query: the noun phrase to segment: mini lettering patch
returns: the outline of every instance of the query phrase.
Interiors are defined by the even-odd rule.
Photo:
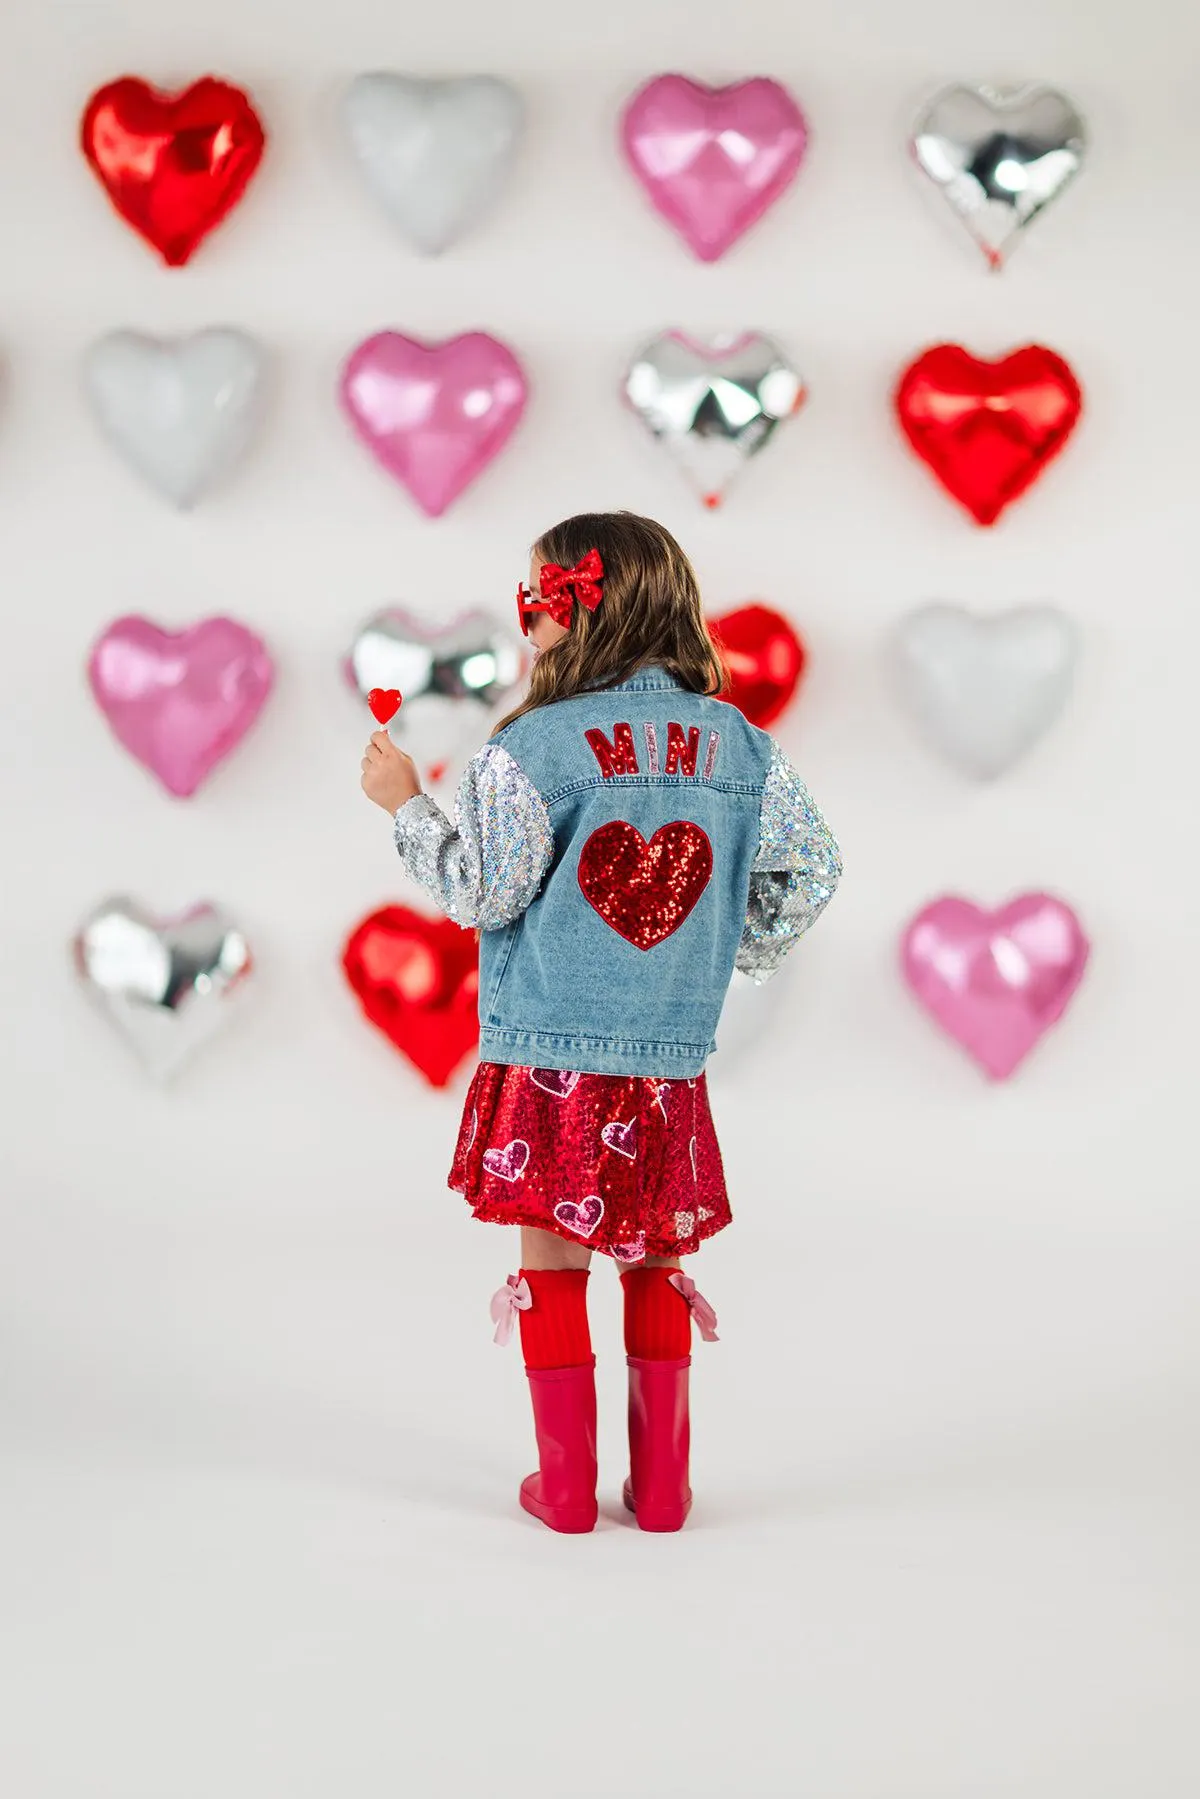
[[[699,765],[701,728],[694,725],[685,728],[676,721],[667,721],[665,770],[660,768],[659,736],[656,725],[648,721],[643,724],[647,773],[654,776],[661,774],[711,781],[715,770],[720,734],[716,729],[708,731],[702,770]],[[600,727],[590,728],[583,733],[605,779],[642,773],[633,731],[629,722],[614,723],[611,741]]]

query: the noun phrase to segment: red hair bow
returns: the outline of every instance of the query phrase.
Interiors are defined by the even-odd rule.
[[[572,600],[577,600],[590,612],[594,612],[603,597],[601,584],[604,576],[603,562],[598,551],[594,548],[587,552],[573,568],[567,570],[554,563],[544,564],[540,570],[539,585],[543,600],[548,602],[545,609],[556,622],[564,627],[570,624]]]

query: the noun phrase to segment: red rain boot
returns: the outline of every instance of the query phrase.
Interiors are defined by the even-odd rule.
[[[639,1528],[651,1532],[673,1532],[681,1529],[693,1504],[689,1478],[690,1425],[688,1408],[690,1356],[674,1361],[643,1360],[629,1355],[629,1428],[631,1475],[624,1488],[624,1504],[635,1514]]]
[[[520,1501],[523,1508],[555,1531],[572,1535],[592,1532],[597,1521],[596,1395],[593,1357],[586,1365],[545,1370],[528,1370],[540,1467],[521,1484]]]

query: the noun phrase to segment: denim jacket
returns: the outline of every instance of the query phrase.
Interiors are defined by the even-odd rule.
[[[480,928],[480,1048],[486,1061],[655,1078],[694,1078],[704,1069],[734,966],[760,980],[769,976],[830,899],[842,871],[837,845],[791,764],[773,741],[730,704],[687,691],[664,669],[651,665],[615,687],[558,702],[523,715],[490,741],[464,772],[452,822],[426,794],[414,797],[395,814],[395,840],[406,869],[461,926]]]

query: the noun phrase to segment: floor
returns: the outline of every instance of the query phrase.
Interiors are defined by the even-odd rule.
[[[0,1394],[0,1761],[19,1799],[382,1799],[398,1794],[713,1799],[1194,1799],[1200,1780],[1194,1701],[1200,1639],[1191,1273],[1149,1245],[1042,1245],[878,1228],[866,1240],[846,1227],[810,1244],[802,1275],[713,1255],[702,1283],[722,1309],[722,1344],[697,1345],[693,1522],[678,1538],[641,1537],[620,1512],[622,1380],[614,1297],[597,1274],[592,1300],[602,1377],[604,1514],[594,1537],[560,1540],[518,1513],[514,1490],[530,1459],[519,1360],[490,1346],[476,1291],[425,1286],[397,1306],[393,1268],[366,1269],[354,1246],[288,1259],[269,1283],[256,1245],[237,1271],[196,1258],[154,1317],[95,1311],[73,1339],[29,1317],[10,1323]]]

